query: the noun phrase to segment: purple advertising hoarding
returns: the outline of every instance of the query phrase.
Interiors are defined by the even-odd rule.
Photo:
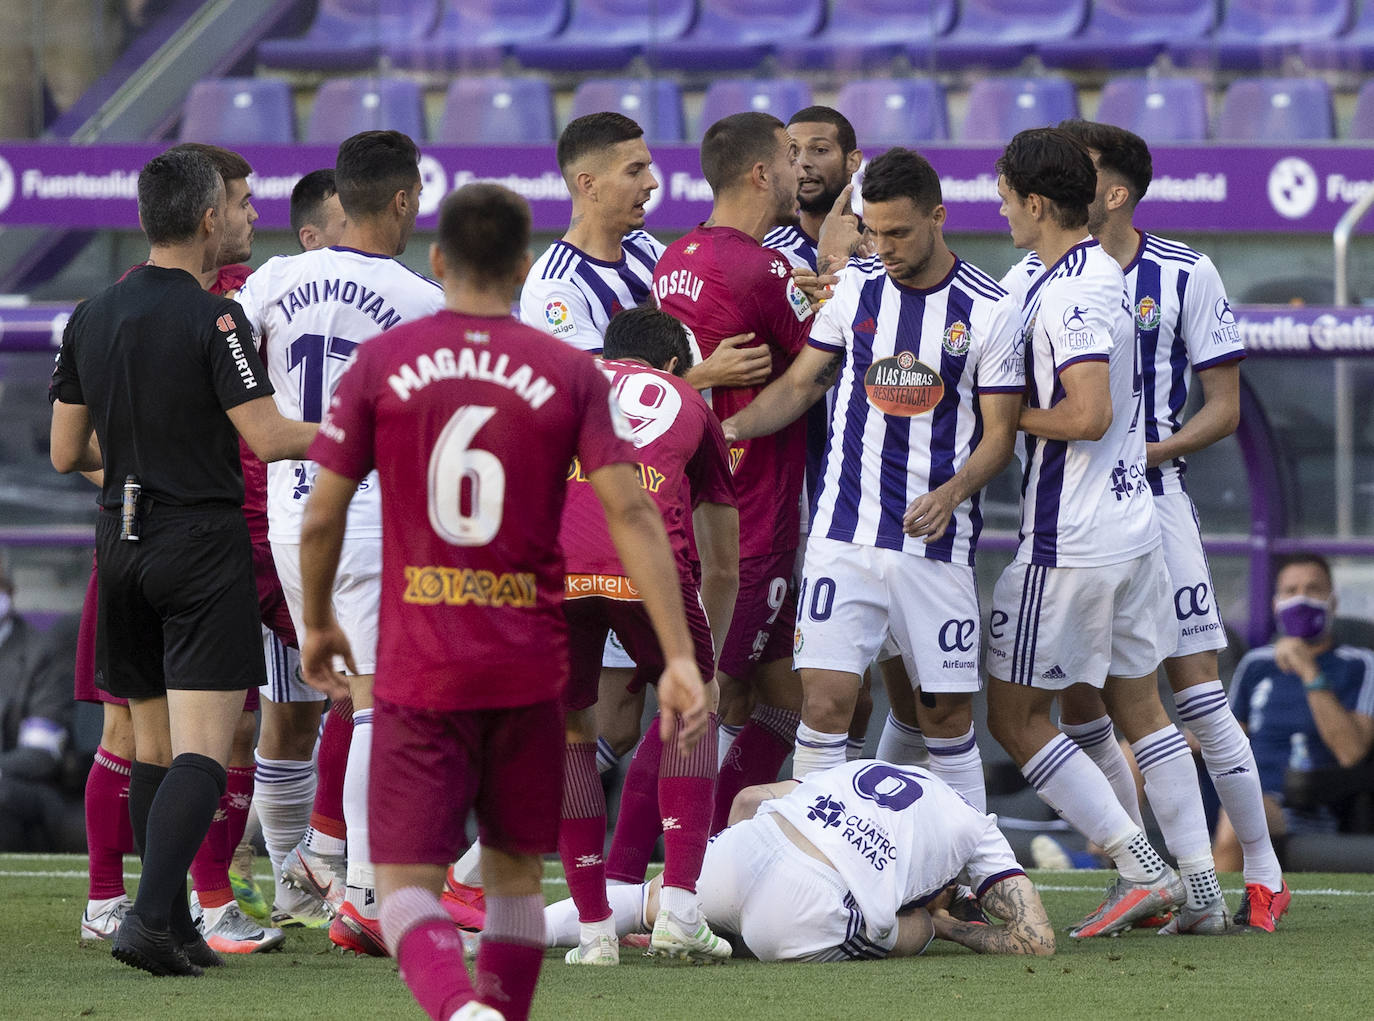
[[[1136,217],[1141,226],[1163,232],[1225,232],[1330,233],[1347,207],[1374,184],[1374,162],[1369,148],[1353,146],[1265,147],[1208,145],[1153,149],[1155,180]],[[0,225],[137,230],[136,179],[139,167],[164,146],[0,143]],[[433,228],[438,202],[448,190],[474,180],[497,180],[529,199],[537,231],[563,231],[571,208],[551,147],[426,147],[421,165],[425,189],[421,202],[420,228]],[[1007,228],[999,215],[994,164],[1000,148],[943,146],[921,148],[941,175],[950,233],[1002,233]],[[669,232],[684,232],[706,217],[710,204],[710,190],[701,174],[696,146],[655,146],[655,168],[662,185],[649,205],[648,228]],[[246,146],[240,150],[256,168],[253,184],[262,229],[285,229],[291,187],[306,171],[334,165],[335,148],[327,146]]]

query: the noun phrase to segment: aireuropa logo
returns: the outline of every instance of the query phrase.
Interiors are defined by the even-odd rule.
[[[1278,161],[1271,170],[1268,178],[1267,193],[1272,206],[1280,215],[1288,219],[1296,220],[1307,216],[1315,207],[1319,194],[1319,183],[1317,173],[1308,162],[1298,157],[1288,157]]]
[[[0,156],[0,212],[7,210],[13,199],[15,191],[15,175],[9,162]]]
[[[433,156],[421,155],[419,165],[422,187],[419,202],[419,215],[425,217],[435,214],[448,190],[448,183],[445,169]]]

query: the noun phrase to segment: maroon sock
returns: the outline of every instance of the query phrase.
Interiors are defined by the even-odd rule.
[[[85,789],[85,815],[89,863],[89,900],[103,900],[126,895],[123,876],[123,855],[133,852],[134,846],[128,803],[131,763],[98,746]]]
[[[224,906],[233,899],[228,870],[229,858],[224,855],[223,848],[228,839],[229,825],[228,794],[220,796],[208,830],[190,865],[190,872],[193,888],[202,907],[211,908]]]
[[[227,769],[226,801],[227,823],[224,833],[226,843],[222,851],[227,863],[231,862],[234,854],[245,833],[253,796],[256,764],[246,766],[235,766]]]
[[[690,754],[684,755],[679,751],[676,739],[663,747],[660,770],[659,791],[665,846],[665,868],[662,881],[666,885],[694,891],[710,833],[713,811],[713,800],[717,771],[717,716],[711,713],[706,734]]]
[[[334,703],[326,716],[317,756],[318,781],[310,825],[319,832],[340,839],[346,838],[343,808],[343,783],[352,736],[352,703],[349,698]]]
[[[558,847],[571,897],[577,906],[580,920],[584,922],[602,921],[611,915],[606,889],[606,865],[603,857],[606,831],[606,804],[596,764],[596,746],[594,742],[566,744],[562,816],[559,829]]]
[[[792,750],[801,714],[769,705],[758,705],[736,739],[719,771],[711,830],[712,835],[726,827],[733,799],[744,787],[774,782],[783,763]]]
[[[496,897],[488,894],[487,924],[478,953],[476,983],[478,1000],[500,1011],[508,1021],[527,1021],[544,954],[544,927],[543,900],[541,896]]]
[[[437,1021],[447,1021],[453,1013],[475,997],[475,991],[464,961],[462,941],[452,921],[447,918],[430,919],[414,926],[401,938],[396,956],[401,978],[426,1014]]]
[[[659,773],[663,747],[659,734],[659,718],[657,714],[650,722],[626,772],[616,823],[606,869],[607,879],[634,884],[642,883],[655,845],[662,830],[662,817],[659,807]]]

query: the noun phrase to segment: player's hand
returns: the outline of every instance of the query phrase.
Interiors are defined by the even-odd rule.
[[[695,661],[689,657],[676,657],[668,661],[658,683],[657,692],[660,709],[660,738],[665,744],[670,741],[677,726],[677,716],[681,717],[682,724],[678,739],[679,751],[685,755],[690,753],[705,734],[709,721],[705,689]]]
[[[739,432],[736,420],[736,416],[732,416],[721,423],[723,432],[727,443],[733,443],[739,440]]]
[[[807,267],[795,267],[792,271],[792,279],[813,306],[819,307],[833,295],[833,288],[838,279],[834,273],[819,274]]]
[[[348,670],[354,674],[358,673],[347,638],[333,617],[323,628],[307,629],[301,645],[301,666],[303,678],[309,685],[334,699],[348,698],[350,692],[347,677],[335,668],[336,657],[341,657]]]
[[[854,185],[850,182],[842,191],[822,223],[818,241],[818,268],[823,271],[842,268],[848,260],[859,248],[863,240],[858,216],[849,208]]]
[[[1298,675],[1305,682],[1311,681],[1320,671],[1310,646],[1302,639],[1291,636],[1284,636],[1277,639],[1274,644],[1274,662],[1281,670]]]
[[[908,536],[923,538],[927,544],[944,536],[952,515],[957,505],[940,487],[915,499],[906,510],[903,519],[903,527]]]
[[[860,242],[853,252],[853,257],[861,259],[867,259],[877,254],[877,246],[872,234],[866,227],[862,230]]]
[[[766,344],[751,345],[756,335],[751,332],[731,336],[721,340],[715,350],[701,363],[702,375],[707,381],[701,388],[718,386],[737,387],[759,386],[767,382],[772,369],[772,355]]]

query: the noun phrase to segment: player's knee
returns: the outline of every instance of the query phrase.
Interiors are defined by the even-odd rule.
[[[937,737],[961,737],[967,732],[973,721],[971,694],[957,693],[941,693],[935,696],[923,694],[917,699],[916,712],[919,727],[926,734]]]
[[[123,759],[132,760],[135,756],[135,742],[133,724],[127,707],[106,703],[104,709],[100,744],[108,752]]]

